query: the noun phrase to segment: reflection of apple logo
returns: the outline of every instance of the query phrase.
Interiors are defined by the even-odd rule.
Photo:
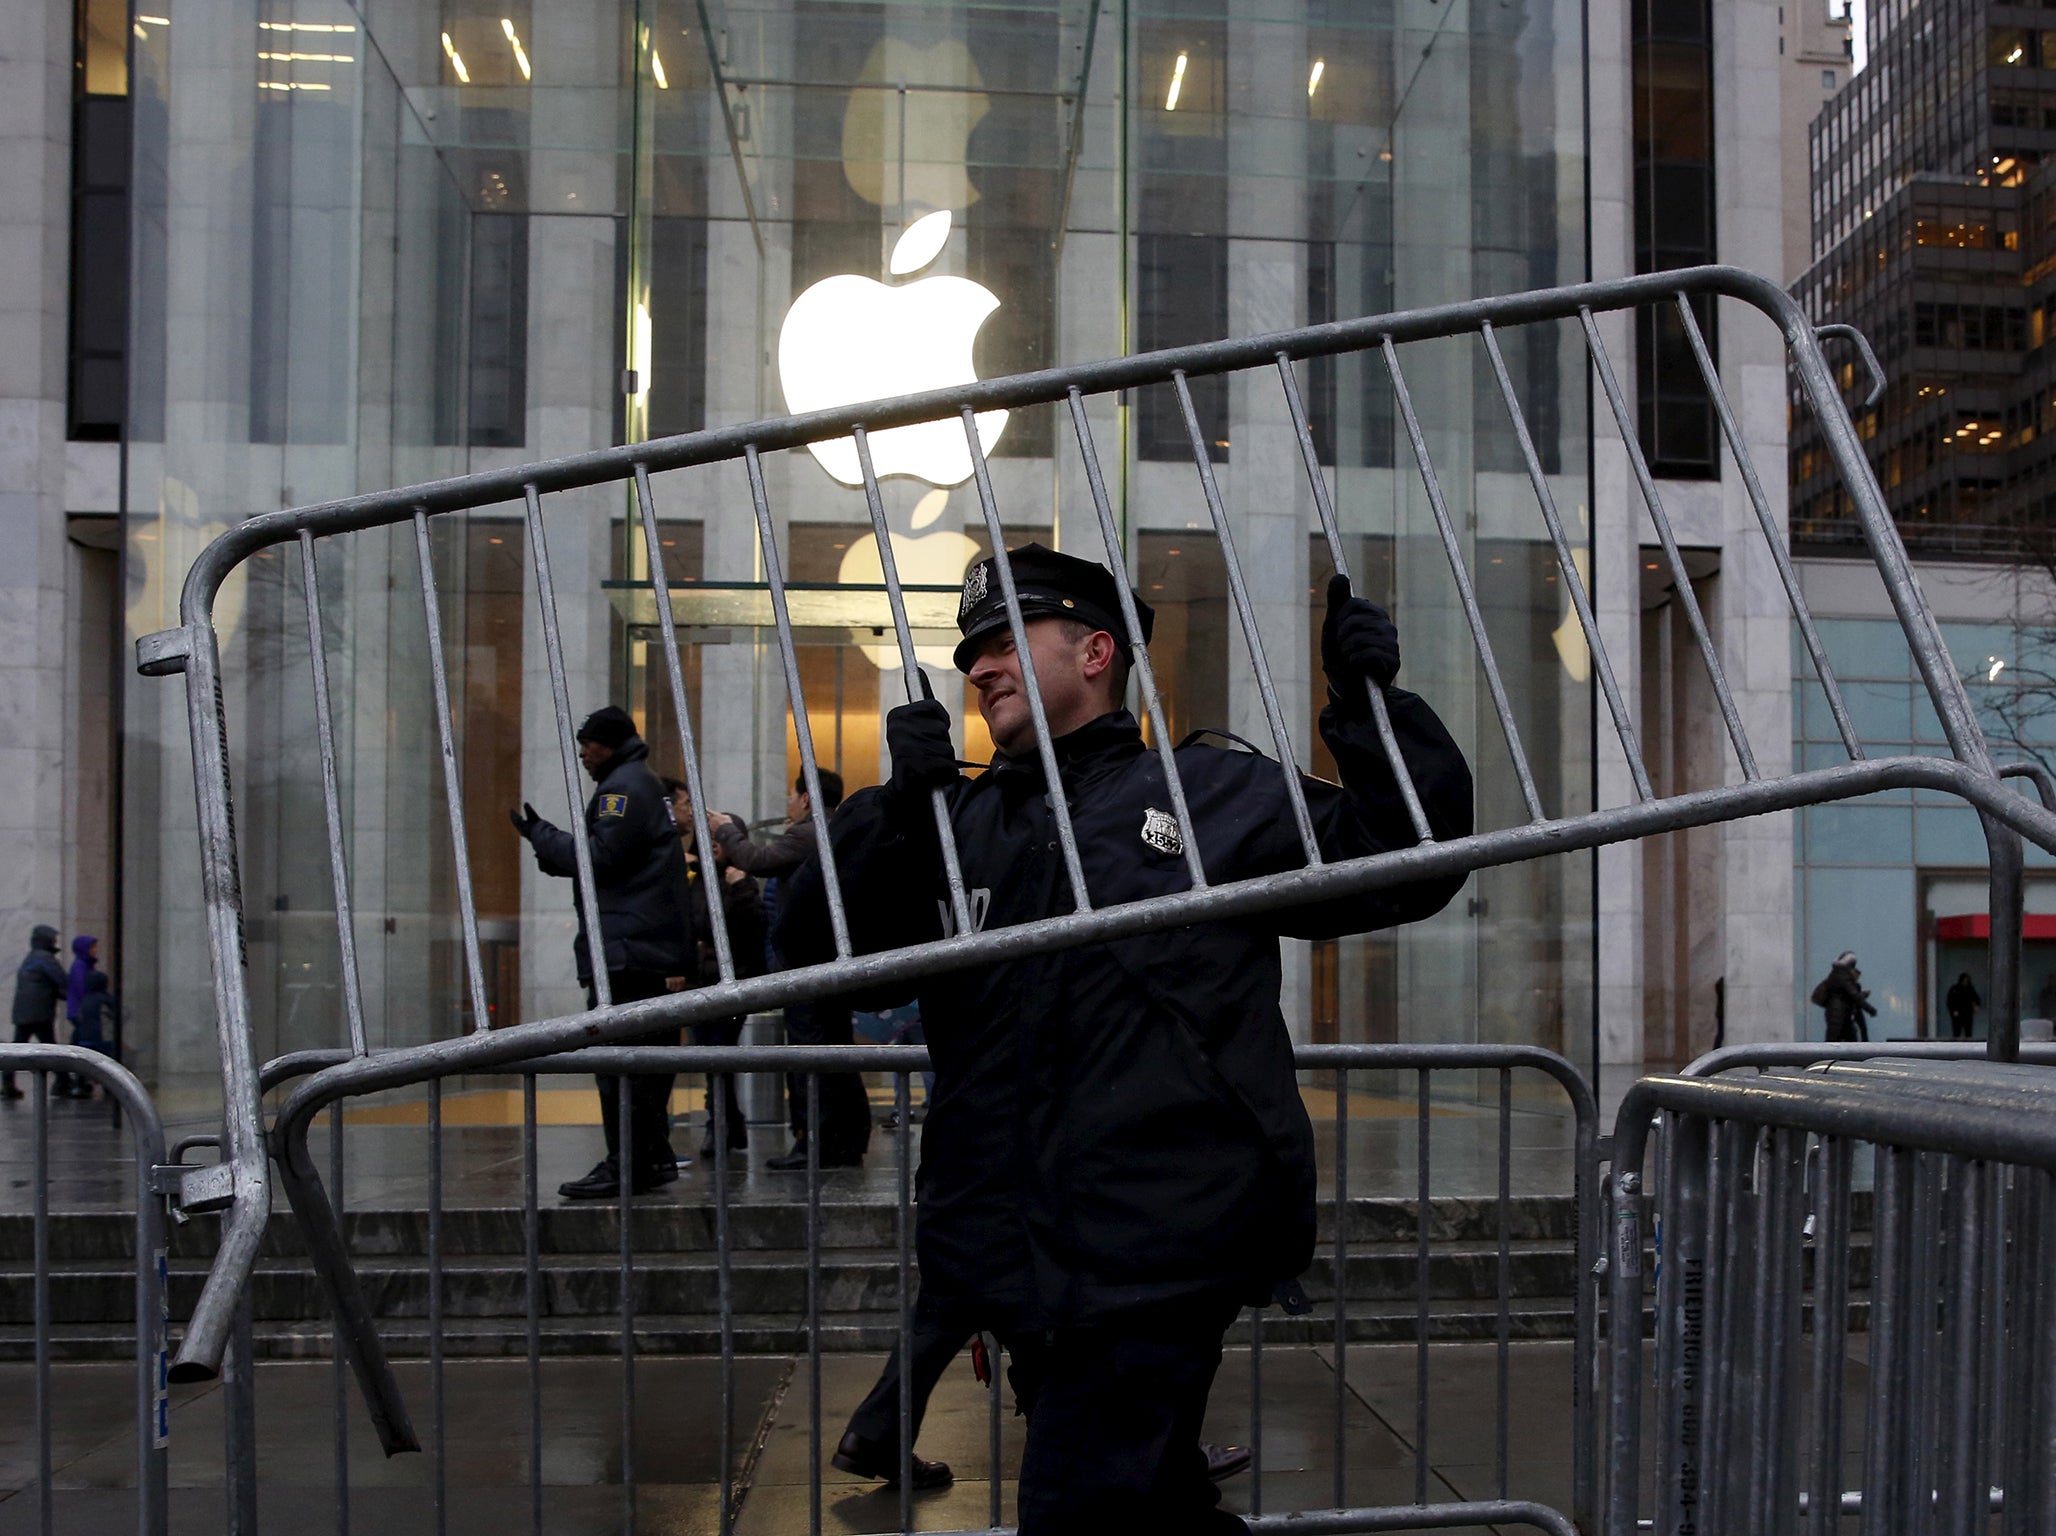
[[[982,553],[978,543],[957,529],[942,529],[916,538],[893,532],[891,540],[894,563],[903,585],[961,588],[965,571]],[[853,543],[841,562],[837,580],[846,585],[882,585],[884,577],[875,537],[868,534]],[[898,670],[902,658],[894,640],[880,641],[871,631],[853,632],[852,638],[881,670]],[[935,488],[922,497],[912,513],[911,526],[916,532],[931,527],[945,510],[949,491]],[[923,666],[949,671],[953,666],[953,644],[916,646],[917,659]]]
[[[796,414],[975,382],[972,349],[977,330],[1001,302],[982,285],[960,277],[936,276],[894,287],[854,273],[826,278],[807,289],[791,304],[779,340],[779,371],[789,410]],[[893,428],[869,436],[869,445],[876,476],[910,475],[940,486],[956,486],[970,477],[973,467],[960,418]],[[950,233],[951,213],[945,209],[914,221],[896,243],[889,266],[892,275],[916,273],[935,259]],[[861,471],[853,437],[808,445],[823,469],[845,486],[861,485]],[[990,454],[1009,415],[998,409],[975,417],[981,449]]]

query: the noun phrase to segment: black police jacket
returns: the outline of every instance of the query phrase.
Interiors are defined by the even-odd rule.
[[[937,1080],[921,1143],[918,1238],[923,1285],[978,1306],[986,1317],[1039,1327],[1088,1321],[1124,1308],[1215,1292],[1261,1302],[1310,1263],[1315,1231],[1315,1153],[1280,1006],[1279,935],[1314,938],[1381,928],[1433,915],[1463,883],[1451,877],[1242,919],[1210,922],[927,978],[906,990],[918,995]],[[1189,889],[1160,761],[1126,711],[1095,720],[1056,744],[1089,894],[1098,907]],[[954,783],[947,792],[975,923],[988,930],[1073,910],[1039,761],[1033,756]],[[897,819],[885,790],[853,794],[830,827],[853,943],[864,953],[943,937],[947,911],[939,859],[917,816]],[[1224,883],[1302,867],[1306,863],[1277,762],[1253,752],[1188,742],[1176,754],[1209,882]],[[1324,860],[1344,860],[1414,844],[1411,826],[1369,720],[1339,718],[1331,706],[1321,723],[1349,788],[1301,778]],[[1438,839],[1471,829],[1472,777],[1458,747],[1423,700],[1389,689],[1391,719]],[[819,861],[795,875],[776,941],[795,964],[831,958]],[[907,1000],[867,993],[866,1007]]]
[[[696,958],[685,902],[686,876],[683,851],[668,795],[647,763],[647,746],[633,737],[617,753],[587,804],[585,814],[607,972],[640,971],[671,975],[694,975]],[[540,819],[527,832],[539,869],[547,875],[576,879],[577,870],[572,834]],[[579,981],[590,985],[592,977],[582,902],[575,901],[580,928],[574,946]]]

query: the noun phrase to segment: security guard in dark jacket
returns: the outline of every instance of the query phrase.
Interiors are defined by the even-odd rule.
[[[667,977],[693,974],[696,961],[685,903],[686,869],[669,796],[647,762],[648,751],[627,712],[609,705],[591,714],[576,732],[581,758],[597,787],[584,812],[610,997],[615,1004],[664,995]],[[676,1158],[669,1139],[668,1107],[673,1077],[645,1072],[631,1079],[630,1192],[643,1193],[676,1180]],[[565,1198],[613,1198],[621,1187],[617,1078],[598,1076],[607,1155],[585,1178],[559,1186]],[[526,802],[510,819],[533,849],[538,868],[546,875],[576,879],[574,837],[539,817]],[[573,946],[580,981],[588,987],[588,1006],[596,1002],[590,948],[582,904],[575,899],[580,929]],[[624,1044],[678,1045],[676,1028],[656,1031]]]
[[[1280,1006],[1279,935],[1313,939],[1392,926],[1436,913],[1462,884],[1453,877],[1018,959],[917,984],[937,1080],[923,1136],[918,1237],[923,1293],[974,1314],[1006,1344],[1029,1426],[1019,1499],[1021,1536],[1123,1530],[1240,1531],[1242,1523],[1219,1510],[1197,1443],[1224,1332],[1242,1305],[1264,1302],[1310,1263],[1315,1231],[1315,1153]],[[959,775],[944,707],[930,700],[890,712],[891,781],[853,796],[830,827],[853,942],[867,952],[942,938],[948,909],[928,800],[945,789],[975,923],[989,930],[1073,910],[1001,589],[988,558],[967,575],[956,662],[968,674],[1000,755],[980,778]],[[1113,578],[1102,566],[1029,545],[1010,556],[1090,899],[1099,908],[1189,889],[1189,876],[1160,761],[1120,703],[1128,664]],[[1470,832],[1472,777],[1458,747],[1425,701],[1390,686],[1400,664],[1396,628],[1340,578],[1330,588],[1322,650],[1332,698],[1320,721],[1345,785],[1301,778],[1323,859],[1359,858],[1416,842],[1368,712],[1366,680],[1383,688],[1393,726],[1437,839]],[[1277,763],[1257,753],[1188,742],[1176,755],[1208,882],[1221,884],[1299,868],[1306,862]],[[777,941],[797,961],[830,958],[819,863],[798,876]]]

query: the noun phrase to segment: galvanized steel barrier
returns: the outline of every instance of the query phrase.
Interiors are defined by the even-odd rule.
[[[1580,1423],[1590,1416],[1597,1334],[1597,1107],[1587,1083],[1565,1058],[1532,1046],[1302,1046],[1295,1055],[1301,1069],[1333,1082],[1337,1108],[1331,1232],[1324,1254],[1334,1282],[1321,1325],[1332,1352],[1332,1505],[1310,1526],[1306,1512],[1264,1515],[1264,1309],[1250,1309],[1247,1389],[1251,1432],[1250,1506],[1258,1529],[1357,1531],[1506,1523],[1569,1531],[1563,1516],[1511,1495],[1511,1382],[1514,1074],[1537,1075],[1560,1090],[1571,1123],[1569,1195],[1575,1209],[1573,1361],[1567,1396]],[[1345,1508],[1345,1416],[1349,1405],[1348,1352],[1364,1321],[1350,1306],[1350,1084],[1354,1075],[1374,1072],[1413,1076],[1415,1158],[1413,1503],[1383,1509]],[[1496,1127],[1493,1499],[1457,1503],[1432,1499],[1430,1282],[1433,1148],[1430,1078],[1452,1072],[1487,1074],[1497,1082],[1491,1117]],[[535,1079],[553,1075],[719,1072],[881,1073],[892,1077],[898,1120],[893,1140],[900,1398],[898,1497],[901,1530],[914,1530],[911,1416],[914,1203],[910,1081],[929,1066],[927,1049],[915,1046],[687,1047],[594,1048],[513,1064],[522,1079],[521,1161],[527,1399],[523,1416],[533,1530],[546,1528],[543,1453],[545,1437]],[[322,1188],[307,1134],[321,1120],[329,1126],[330,1190],[339,1198],[349,1083],[330,1070],[357,1058],[338,1050],[299,1052],[265,1064],[263,1090],[291,1090],[270,1135],[282,1179],[295,1203],[320,1197]],[[709,1194],[721,1297],[719,1450],[721,1529],[727,1530],[748,1490],[737,1434],[730,1189],[725,1095],[708,1096],[714,1160]],[[444,1284],[443,1083],[427,1083],[429,1429],[426,1441],[388,1449],[425,1449],[433,1461],[434,1532],[445,1530],[446,1363],[442,1350]],[[788,1343],[806,1357],[810,1532],[822,1530],[824,1454],[822,1364],[822,1171],[818,1136],[809,1135],[805,1176],[806,1310]],[[636,1501],[637,1338],[630,1222],[617,1222],[623,1522],[633,1521]],[[989,1385],[987,1483],[990,1528],[1002,1528],[1002,1390],[996,1369]],[[348,1531],[347,1416],[339,1394],[336,1407],[337,1531]],[[1597,1489],[1597,1446],[1583,1439],[1573,1477],[1586,1505]],[[233,1384],[233,1422],[254,1426],[257,1411],[246,1378]],[[246,1482],[237,1528],[258,1529],[253,1480]],[[255,1466],[254,1432],[236,1458]],[[810,1130],[818,1128],[818,1097],[810,1106]]]
[[[138,641],[141,671],[185,676],[225,1099],[226,1212],[220,1254],[181,1342],[174,1375],[202,1379],[220,1368],[270,1204],[270,1176],[242,956],[241,899],[214,600],[228,574],[261,550],[290,542],[300,554],[351,1059],[323,1069],[288,1096],[277,1131],[284,1181],[339,1317],[338,1333],[389,1450],[416,1444],[319,1178],[304,1157],[304,1129],[317,1107],[367,1092],[512,1067],[523,1060],[885,983],[1199,921],[1224,919],[1888,789],[1918,787],[1953,792],[1978,809],[1991,852],[1993,933],[2020,932],[2022,836],[2056,852],[2056,813],[2011,791],[1993,762],[1807,318],[1774,284],[1735,269],[1710,267],[1484,299],[983,382],[954,389],[630,445],[251,518],[216,539],[192,567],[181,595],[181,626]],[[1132,601],[1121,603],[1140,697],[1163,761],[1192,883],[1187,892],[1099,909],[1085,887],[1007,561],[996,568],[1027,682],[1075,912],[994,932],[973,932],[953,841],[938,797],[936,811],[956,937],[902,951],[854,955],[839,898],[762,454],[832,439],[853,438],[905,677],[911,690],[919,668],[869,445],[871,434],[918,422],[961,421],[987,535],[997,551],[1007,539],[975,425],[977,411],[1053,403],[1067,406],[1109,565],[1128,568],[1085,407],[1086,397],[1151,385],[1172,386],[1304,849],[1304,868],[1229,885],[1208,885]],[[551,493],[607,483],[633,484],[684,767],[703,842],[707,804],[665,579],[650,481],[654,475],[740,459],[747,476],[777,641],[821,844],[837,958],[824,966],[739,980],[717,902],[712,905],[720,983],[682,995],[613,1006],[602,974],[594,1010],[489,1032],[428,519],[519,499],[524,506],[568,799],[582,801],[543,506]],[[1345,863],[1325,864],[1313,839],[1286,728],[1188,379],[1271,369],[1297,437],[1316,513],[1337,570],[1346,570],[1339,523],[1293,368],[1301,360],[1369,350],[1381,355],[1526,812],[1526,821],[1439,843],[1432,838],[1375,688],[1367,699],[1419,840],[1415,846]],[[475,1033],[386,1054],[368,1055],[352,947],[347,842],[337,788],[316,568],[320,540],[402,523],[414,528]],[[1481,347],[1520,447],[1541,522],[1592,657],[1595,682],[1633,780],[1634,802],[1578,813],[1542,805],[1446,500],[1406,382],[1402,348],[1458,336]],[[1583,578],[1499,345],[1506,327],[1576,323],[1726,726],[1735,780],[1715,788],[1657,797]],[[1675,312],[1689,343],[1849,758],[1845,763],[1768,778],[1758,764],[1597,321],[1642,306]],[[1824,434],[1948,744],[1950,757],[1868,757],[1845,707],[1763,485],[1700,329],[1699,308],[1724,298],[1760,313],[1781,331],[1798,386]],[[1991,1053],[2008,1058],[2018,1042],[2018,944],[1993,948]],[[584,826],[570,820],[587,930],[598,928]]]
[[[1973,1531],[2044,1532],[2056,1525],[2056,1287],[2049,1278],[2056,1261],[2056,1074],[2038,1065],[1924,1058],[1839,1060],[1821,1068],[1749,1076],[1644,1078],[1624,1099],[1614,1140],[1614,1239],[1610,1242],[1606,1533],[1835,1530],[1842,1515],[1858,1515],[1864,1536]],[[1656,1191],[1653,1501],[1643,1501],[1644,1342],[1639,1321],[1649,1284],[1644,1262],[1649,1229],[1642,1173],[1656,1115],[1665,1156]],[[1873,1223],[1867,1248],[1855,1232],[1860,1146],[1874,1156]],[[1852,1355],[1851,1289],[1868,1257],[1868,1350]],[[1844,1455],[1861,1449],[1860,1487],[1846,1488]],[[1850,1382],[1852,1363],[1868,1370],[1860,1392]]]
[[[167,1513],[169,1416],[167,1331],[168,1315],[164,1193],[173,1170],[166,1166],[164,1133],[156,1110],[144,1088],[129,1071],[103,1052],[80,1046],[32,1043],[0,1043],[0,1072],[27,1074],[31,1145],[33,1406],[36,1529],[48,1536],[55,1526],[57,1493],[53,1482],[52,1437],[58,1402],[53,1383],[53,1275],[49,1093],[52,1075],[84,1079],[100,1086],[124,1113],[133,1153],[135,1526],[139,1536],[164,1536]]]

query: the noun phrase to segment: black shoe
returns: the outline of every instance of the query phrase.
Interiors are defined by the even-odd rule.
[[[699,1148],[698,1155],[701,1161],[710,1164],[715,1160],[717,1150],[713,1136],[710,1132],[703,1140]],[[728,1144],[731,1152],[746,1152],[747,1144],[746,1135],[739,1133],[731,1133]]]
[[[675,1160],[654,1164],[645,1169],[637,1171],[632,1179],[631,1193],[638,1195],[652,1192],[677,1181],[679,1177]]]
[[[558,1190],[560,1197],[571,1200],[607,1199],[616,1198],[620,1193],[620,1181],[618,1171],[613,1163],[604,1159],[583,1178],[561,1184]]]
[[[837,1170],[860,1169],[863,1165],[863,1154],[859,1152],[824,1152],[818,1165],[824,1170]]]
[[[1219,1482],[1246,1471],[1252,1463],[1252,1452],[1248,1447],[1216,1444],[1202,1441],[1198,1446],[1205,1458],[1207,1475],[1210,1480]]]
[[[850,1432],[845,1435],[831,1459],[833,1467],[856,1476],[881,1480],[887,1487],[897,1487],[899,1479],[898,1455]],[[953,1473],[947,1463],[914,1456],[911,1460],[911,1479],[914,1490],[926,1491],[948,1487],[953,1483]]]
[[[809,1151],[807,1142],[803,1139],[794,1144],[788,1153],[767,1159],[764,1165],[769,1170],[782,1172],[803,1171],[808,1167]]]

